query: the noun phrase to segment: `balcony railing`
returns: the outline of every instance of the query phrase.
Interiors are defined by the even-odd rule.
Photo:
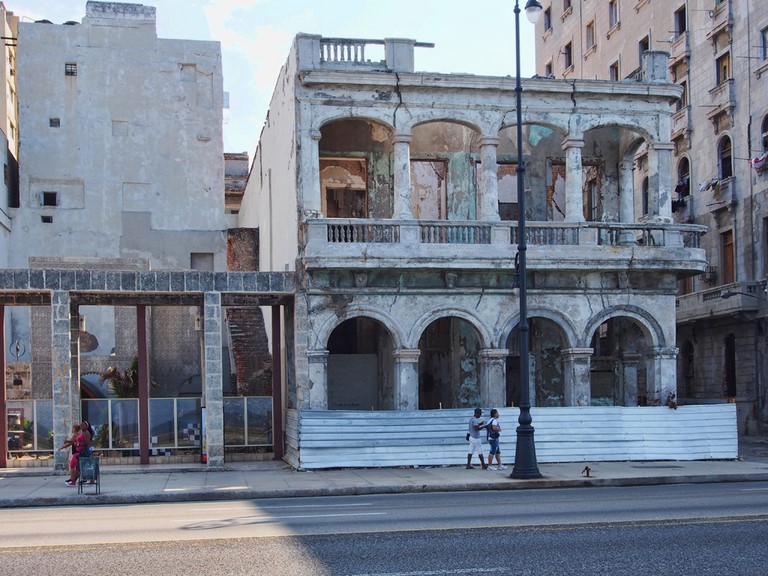
[[[324,242],[330,244],[354,244],[367,243],[390,244],[518,244],[517,222],[508,221],[494,222],[462,221],[386,220],[338,219],[318,219],[307,219],[308,242]],[[651,247],[675,247],[700,248],[702,235],[707,231],[705,226],[663,223],[563,222],[529,222],[526,227],[526,243],[535,246],[574,246],[585,245],[612,246],[633,245]]]
[[[367,45],[386,45],[383,40],[344,39],[338,38],[322,38],[320,41],[320,62],[323,64],[350,64],[360,65],[371,64],[371,60],[366,60],[366,55],[365,53]]]

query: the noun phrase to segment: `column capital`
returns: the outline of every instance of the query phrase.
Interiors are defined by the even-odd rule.
[[[487,348],[479,350],[478,354],[481,361],[485,361],[504,360],[509,354],[509,350],[505,348]]]
[[[582,148],[585,146],[585,142],[583,139],[575,138],[567,138],[563,140],[562,147],[565,150],[569,148]]]
[[[563,348],[560,353],[562,358],[571,359],[584,358],[588,358],[592,356],[594,352],[593,348],[575,348]]]
[[[329,353],[326,349],[318,349],[316,350],[306,350],[307,358],[310,363],[326,363],[329,355]]]
[[[653,349],[654,357],[659,358],[676,359],[679,351],[677,347],[673,346],[661,346]]]
[[[417,362],[419,358],[421,353],[420,349],[411,349],[401,348],[393,350],[392,355],[394,360],[400,362]]]
[[[655,141],[651,143],[651,148],[658,151],[668,150],[669,151],[674,151],[675,147],[674,143],[670,142],[665,142]]]
[[[498,136],[481,136],[479,143],[480,143],[480,146],[498,146],[500,139]]]
[[[412,133],[395,133],[393,137],[393,143],[408,143],[412,142],[413,138]]]

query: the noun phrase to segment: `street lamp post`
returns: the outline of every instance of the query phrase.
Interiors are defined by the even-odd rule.
[[[535,451],[534,434],[530,412],[529,369],[529,331],[527,315],[527,291],[526,268],[525,193],[524,182],[525,168],[522,149],[523,144],[522,133],[520,50],[519,0],[515,0],[516,84],[517,156],[518,230],[517,272],[519,292],[519,340],[520,402],[514,467],[510,477],[516,479],[527,479],[540,478],[541,474],[538,469]],[[530,22],[535,23],[541,14],[542,6],[537,0],[528,0],[525,6],[526,16]]]

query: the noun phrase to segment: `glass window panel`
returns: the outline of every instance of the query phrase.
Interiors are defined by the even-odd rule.
[[[224,416],[223,414],[224,426],[224,436],[225,446],[240,446],[245,445],[245,434],[244,397],[229,397],[223,399]]]
[[[269,397],[250,397],[246,399],[247,405],[248,427],[248,445],[272,445],[272,399]]]
[[[156,447],[175,447],[174,420],[174,404],[173,399],[151,399],[149,403],[150,438],[151,446]]]
[[[179,398],[176,402],[177,428],[178,446],[182,447],[197,447],[201,446],[201,410],[199,398]]]
[[[37,438],[37,450],[53,450],[53,421],[52,402],[40,400],[36,402],[36,414],[35,427]]]
[[[138,448],[139,444],[138,427],[138,401],[134,399],[112,399],[112,422],[111,420],[113,443],[113,448],[128,449]]]
[[[14,451],[34,450],[34,405],[32,401],[9,401],[7,405],[8,449]]]
[[[81,401],[81,409],[83,418],[89,422],[95,431],[94,444],[94,448],[108,449],[112,447],[110,443],[109,416],[109,401],[105,399],[97,400],[85,400]]]

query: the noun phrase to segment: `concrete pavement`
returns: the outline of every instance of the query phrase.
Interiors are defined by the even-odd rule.
[[[441,467],[345,469],[311,471],[297,471],[282,462],[230,463],[222,470],[210,471],[203,465],[170,465],[102,467],[99,495],[94,485],[83,485],[83,495],[76,488],[65,485],[66,475],[43,468],[0,469],[0,507],[164,502],[389,493],[488,490],[506,490],[566,487],[646,485],[682,483],[768,481],[768,437],[750,437],[740,441],[740,456],[739,460],[707,461],[591,462],[538,464],[543,478],[532,480],[510,480],[511,464],[507,470],[494,471],[477,468],[468,471],[463,464]],[[584,469],[589,466],[589,478]]]

